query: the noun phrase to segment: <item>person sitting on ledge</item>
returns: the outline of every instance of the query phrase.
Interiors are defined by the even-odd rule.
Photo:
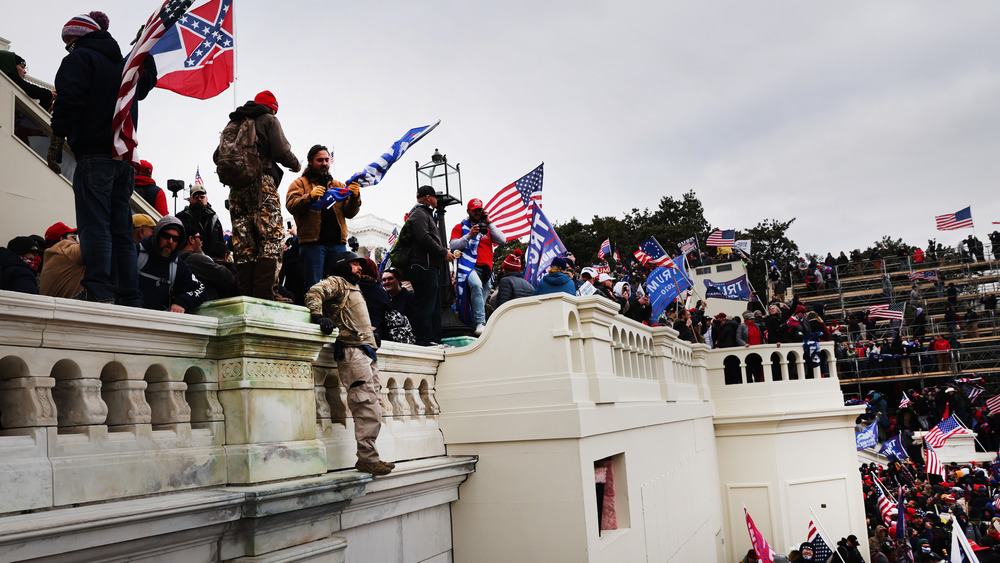
[[[44,252],[44,267],[39,278],[39,289],[41,294],[55,297],[72,298],[83,290],[81,283],[84,273],[84,266],[81,249],[77,237],[77,231],[59,221],[46,230],[45,237],[48,247]]]
[[[567,272],[567,263],[565,259],[561,257],[556,257],[553,260],[546,273],[539,282],[532,295],[543,295],[561,292],[571,295],[576,295],[575,286],[570,276]]]
[[[324,334],[331,335],[335,326],[339,330],[334,349],[334,358],[337,362],[338,375],[347,392],[347,402],[354,420],[357,454],[356,469],[377,476],[389,474],[396,464],[381,460],[375,444],[381,428],[381,388],[376,351],[379,346],[372,325],[365,300],[359,285],[364,259],[353,252],[338,254],[332,266],[332,275],[321,280],[306,292],[305,305],[310,310],[312,322],[317,323]]]
[[[137,263],[139,278],[139,287],[143,301],[143,308],[181,313],[192,311],[205,300],[205,290],[203,284],[195,278],[186,263],[177,257],[186,238],[184,227],[176,217],[168,214],[159,220],[153,230],[153,234],[141,241]]]
[[[38,294],[38,286],[34,268],[31,264],[37,264],[40,251],[34,240],[29,237],[20,236],[13,239],[9,242],[7,248],[0,247],[0,290],[6,290],[34,294]]]

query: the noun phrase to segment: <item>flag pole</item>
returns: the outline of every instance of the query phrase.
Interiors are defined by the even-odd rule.
[[[830,537],[825,529],[822,525],[818,517],[811,506],[809,508],[810,512],[813,516],[818,527],[821,531],[827,544],[842,563],[846,563],[838,550],[831,546],[828,538],[832,538]]]
[[[233,80],[233,104],[234,110],[239,107],[237,90],[238,82],[238,57],[239,49],[237,48],[238,40],[237,25],[238,19],[235,14],[233,4],[230,4],[230,9],[233,19],[233,69],[234,73]]]
[[[962,428],[972,434],[974,440],[978,445],[984,449],[984,453],[989,451],[978,439],[973,431],[965,425],[963,421],[959,417],[952,415]]]

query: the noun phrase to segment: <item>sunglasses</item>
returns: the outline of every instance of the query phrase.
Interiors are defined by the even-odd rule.
[[[161,233],[158,237],[162,239],[174,242],[181,242],[181,237],[177,235],[173,235],[168,233]]]

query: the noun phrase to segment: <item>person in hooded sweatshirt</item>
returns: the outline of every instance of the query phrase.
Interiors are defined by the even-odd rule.
[[[143,308],[155,310],[166,310],[179,313],[191,312],[205,301],[205,290],[203,284],[195,278],[186,263],[177,257],[186,240],[183,224],[175,216],[167,215],[159,220],[153,230],[153,234],[141,240],[138,260],[139,288],[141,292]]]
[[[566,272],[567,264],[566,260],[560,256],[553,259],[553,260],[546,273],[539,282],[532,295],[544,295],[554,293],[562,292],[572,295],[576,295],[575,285],[570,275]]]
[[[135,176],[135,182],[134,191],[137,193],[162,216],[169,214],[169,209],[165,193],[162,188],[158,187],[155,181],[152,177],[153,165],[149,162],[141,159],[139,168]]]
[[[105,13],[94,11],[73,18],[63,27],[61,37],[69,54],[63,59],[55,76],[56,96],[51,121],[53,138],[46,158],[50,168],[57,173],[62,172],[58,162],[64,140],[68,141],[77,162],[73,180],[74,202],[85,270],[81,300],[137,306],[142,305],[142,296],[137,289],[136,256],[132,233],[130,198],[134,187],[135,171],[130,161],[113,158],[113,120],[124,68],[124,60],[118,42],[107,32],[110,21]],[[134,125],[138,126],[138,104],[156,84],[156,69],[153,57],[146,57],[136,90],[136,100],[130,109]]]

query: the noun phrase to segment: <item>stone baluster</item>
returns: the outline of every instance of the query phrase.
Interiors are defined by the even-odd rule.
[[[145,392],[147,385],[146,381],[125,379],[116,381],[103,382],[101,395],[103,400],[108,406],[108,416],[106,422],[110,431],[126,431],[133,430],[137,424],[151,424],[152,410],[145,397]]]
[[[192,424],[197,424],[224,421],[224,411],[218,399],[217,394],[219,387],[218,383],[212,382],[202,382],[200,383],[192,383],[187,385],[186,399],[190,409],[190,420]]]
[[[57,422],[56,409],[52,394],[52,389],[55,385],[55,379],[50,377],[19,377],[10,379],[0,379],[0,427],[5,429],[56,426]]]
[[[190,423],[191,419],[191,409],[186,401],[185,394],[188,388],[187,384],[181,381],[162,381],[148,384],[146,392],[152,412],[151,419],[154,429],[176,429],[177,424]]]
[[[410,414],[413,416],[423,416],[426,412],[426,408],[421,399],[418,389],[413,385],[412,381],[407,380],[404,389],[406,401],[408,405]]]
[[[101,397],[102,382],[96,378],[78,378],[76,379],[57,379],[52,391],[52,395],[57,409],[58,424],[60,428],[70,429],[104,424],[108,414],[108,407]]]
[[[421,399],[424,404],[426,413],[430,415],[440,415],[440,407],[437,401],[435,389],[429,384],[428,380],[425,379],[421,381],[419,388],[419,392]]]
[[[405,394],[403,390],[399,386],[394,379],[390,379],[388,391],[388,400],[391,410],[391,416],[400,417],[408,415],[412,412],[407,404]]]

